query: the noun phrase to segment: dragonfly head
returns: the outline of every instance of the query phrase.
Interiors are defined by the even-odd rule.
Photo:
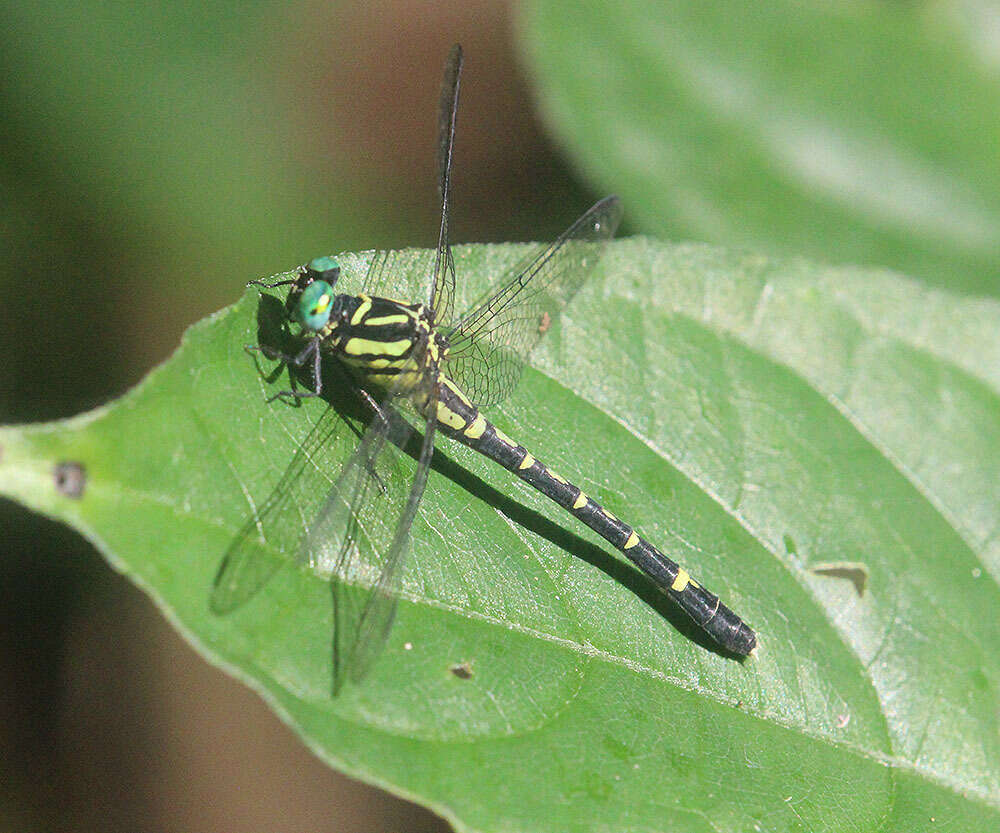
[[[325,256],[313,259],[305,266],[289,292],[285,305],[286,311],[290,319],[301,325],[304,330],[311,332],[318,332],[329,322],[336,298],[332,290],[339,278],[340,268],[336,258]]]

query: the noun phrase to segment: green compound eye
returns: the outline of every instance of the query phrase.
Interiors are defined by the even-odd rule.
[[[312,259],[306,266],[306,273],[315,281],[326,281],[331,287],[335,284],[339,276],[340,271],[340,267],[337,259],[331,256],[323,256]]]
[[[295,320],[306,329],[316,332],[323,328],[329,321],[333,299],[332,287],[325,280],[316,280],[303,290],[295,309]]]

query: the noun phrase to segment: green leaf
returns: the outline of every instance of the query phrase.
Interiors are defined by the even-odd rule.
[[[257,340],[258,293],[192,327],[176,355],[121,401],[69,421],[0,430],[0,491],[77,528],[142,588],[200,651],[259,691],[321,757],[344,772],[424,803],[464,830],[848,831],[991,830],[1000,825],[1000,743],[997,728],[1000,675],[1000,304],[933,291],[886,272],[789,262],[635,238],[610,244],[601,278],[588,284],[544,342],[516,394],[491,415],[502,428],[681,562],[759,630],[761,648],[744,664],[724,658],[689,637],[692,629],[617,554],[530,488],[479,456],[443,438],[417,522],[403,601],[388,645],[367,681],[331,698],[331,596],[326,581],[289,563],[243,606],[222,617],[209,612],[209,596],[222,556],[252,509],[268,496],[324,403],[264,402],[285,380],[267,384],[242,346]],[[455,254],[467,302],[525,252],[520,245],[459,247]],[[429,253],[408,251],[398,259],[399,296],[417,296]],[[353,418],[340,425],[319,464],[329,478],[356,443]],[[364,273],[367,255],[340,257],[348,280]],[[82,465],[86,481],[73,486],[67,462]]]
[[[581,167],[602,187],[621,194],[633,228],[675,239],[682,237],[836,262],[885,264],[937,285],[993,295],[1000,293],[1000,87],[995,40],[995,7],[987,3],[834,3],[793,0],[736,4],[719,0],[623,0],[610,6],[601,0],[536,0],[524,4],[521,29],[543,115]]]

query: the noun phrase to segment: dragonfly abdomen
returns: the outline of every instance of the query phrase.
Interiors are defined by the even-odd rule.
[[[627,557],[648,576],[710,636],[724,649],[741,656],[748,655],[756,646],[756,634],[738,616],[692,578],[688,572],[635,532],[632,527],[615,516],[575,485],[553,471],[488,421],[451,380],[442,375],[438,401],[438,426],[446,434],[490,458],[557,503],[604,538]]]

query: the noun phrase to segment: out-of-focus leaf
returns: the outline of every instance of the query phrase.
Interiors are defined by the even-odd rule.
[[[257,340],[257,292],[192,328],[178,352],[127,397],[75,420],[0,430],[0,492],[77,528],[142,588],[200,651],[253,686],[334,767],[433,807],[462,830],[874,831],[993,830],[1000,824],[1000,754],[996,706],[1000,684],[1000,305],[933,291],[889,273],[788,262],[635,238],[610,244],[601,277],[585,287],[542,346],[516,395],[492,415],[502,429],[642,531],[746,617],[761,635],[758,654],[742,664],[718,655],[613,551],[530,488],[474,453],[442,438],[417,522],[398,620],[371,677],[331,698],[331,599],[328,583],[294,564],[283,565],[255,596],[229,615],[213,615],[208,603],[219,561],[241,526],[272,490],[324,403],[265,404],[268,386],[241,347]],[[457,249],[466,303],[525,251],[509,245]],[[326,484],[357,441],[349,419],[314,460]],[[398,295],[418,297],[428,252],[400,255]],[[364,272],[364,256],[344,256],[347,280]]]
[[[896,268],[932,284],[989,295],[1000,294],[1000,59],[996,37],[997,6],[990,3],[835,3],[792,0],[736,4],[722,0],[626,0],[610,5],[600,1],[535,0],[522,6],[523,42],[539,86],[538,99],[549,124],[588,175],[603,188],[622,194],[632,227],[662,236],[691,238],[842,263],[870,263]]]

